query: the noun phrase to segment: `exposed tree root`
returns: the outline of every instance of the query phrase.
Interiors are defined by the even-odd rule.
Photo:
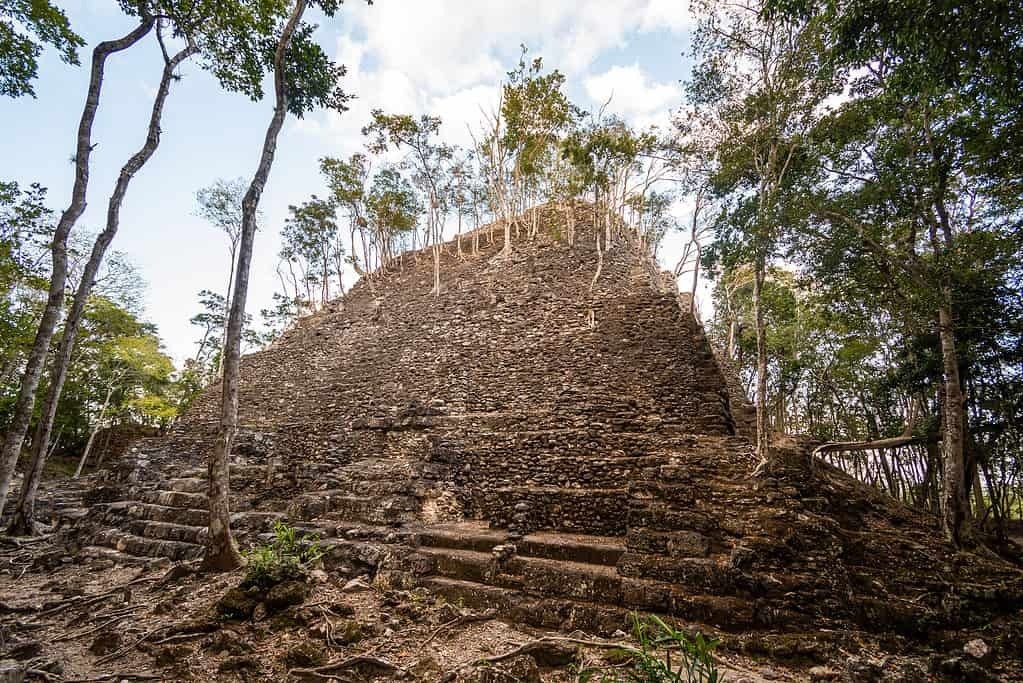
[[[496,618],[497,610],[492,609],[478,614],[471,614],[459,616],[440,626],[431,633],[419,646],[421,649],[434,640],[439,634],[448,629],[470,623],[482,621],[488,621]]]
[[[119,657],[134,649],[139,645],[158,633],[166,630],[166,627],[160,627],[146,632],[136,640],[130,644],[95,661],[97,665],[106,663]]]
[[[309,676],[328,679],[337,677],[336,673],[363,665],[369,665],[387,671],[400,677],[404,677],[408,672],[404,669],[384,659],[368,655],[359,655],[313,668],[296,668],[288,671],[288,676]]]
[[[551,644],[562,643],[576,644],[599,649],[623,649],[629,646],[621,642],[581,639],[569,637],[548,636],[527,642],[507,652],[478,660],[477,663],[497,663],[520,655],[543,651]]]
[[[164,680],[163,676],[148,673],[138,672],[116,672],[95,677],[75,679],[65,679],[62,683],[96,683],[113,680],[117,681],[126,680],[146,681],[151,680]]]

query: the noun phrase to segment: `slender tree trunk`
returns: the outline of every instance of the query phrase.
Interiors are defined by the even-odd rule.
[[[737,336],[737,330],[738,322],[730,311],[729,314],[730,318],[726,350],[726,355],[729,360],[735,360],[735,355]]]
[[[73,477],[75,480],[80,477],[92,448],[97,434],[101,427],[103,417],[111,399],[115,386],[111,383],[93,429],[91,430],[90,435]]]
[[[292,13],[282,32],[274,57],[275,109],[266,133],[259,164],[242,203],[243,214],[242,231],[234,288],[234,294],[228,320],[227,344],[225,348],[221,420],[214,449],[209,461],[208,476],[209,528],[203,566],[206,570],[229,571],[239,567],[243,562],[230,531],[229,478],[229,456],[238,421],[238,388],[241,342],[258,205],[275,156],[277,140],[286,116],[288,101],[284,78],[284,58],[293,34],[307,6],[306,0],[296,0]]]
[[[434,250],[434,290],[435,296],[439,296],[441,292],[441,258],[443,246],[442,236],[443,225],[442,221],[435,213],[434,218],[434,242],[433,246]]]
[[[939,307],[939,333],[945,386],[943,451],[944,475],[942,498],[942,514],[943,526],[947,539],[957,547],[961,546],[963,526],[969,514],[969,504],[967,490],[964,441],[965,431],[963,408],[963,397],[959,374],[957,351],[955,347],[954,324],[951,310],[947,304]],[[945,300],[950,301],[949,287],[945,287]]]
[[[75,177],[70,204],[63,213],[54,232],[51,245],[52,268],[47,300],[22,378],[11,421],[7,428],[0,456],[0,511],[4,507],[17,463],[34,408],[36,393],[50,345],[64,301],[67,275],[67,239],[72,228],[85,210],[91,152],[93,148],[91,133],[100,98],[106,61],[109,56],[132,47],[153,29],[156,20],[144,9],[140,25],[120,39],[99,43],[93,51],[90,80],[85,103],[78,128],[75,158]]]
[[[974,469],[972,480],[973,480],[972,491],[974,498],[974,506],[973,515],[975,519],[982,520],[985,516],[988,506],[984,496],[980,467],[979,466]]]
[[[34,529],[34,511],[35,499],[43,469],[52,429],[75,343],[76,336],[98,272],[104,257],[119,228],[120,209],[131,181],[137,173],[152,157],[160,143],[162,114],[175,71],[179,64],[197,51],[191,44],[166,61],[153,105],[146,139],[143,145],[123,166],[108,204],[106,227],[96,239],[66,319],[60,342],[51,367],[49,387],[33,442],[33,460],[27,471],[9,532],[16,535],[32,534]]]
[[[231,255],[230,262],[229,279],[225,296],[225,316],[230,309],[236,262],[237,248],[237,242],[232,242],[230,253]],[[220,353],[217,364],[216,370],[216,374],[219,375],[223,368],[223,362],[224,352],[227,342],[227,327],[225,318],[224,328],[220,342]],[[296,287],[296,298],[297,296],[297,285]]]
[[[460,203],[459,203],[456,210],[457,212],[457,253],[460,258],[463,255],[462,246],[462,209]]]
[[[105,458],[109,452],[110,442],[113,430],[116,424],[110,424],[107,432],[105,440],[94,467],[96,470],[100,469]]]
[[[753,300],[756,334],[757,358],[756,387],[756,455],[759,461],[757,470],[761,471],[768,465],[769,445],[769,431],[766,401],[767,397],[767,366],[766,333],[762,302],[763,288],[765,277],[765,264],[762,256],[758,255],[754,266]]]

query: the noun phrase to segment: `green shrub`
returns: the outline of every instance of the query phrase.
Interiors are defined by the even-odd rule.
[[[274,537],[268,544],[255,547],[243,553],[247,562],[245,579],[242,585],[268,588],[283,581],[304,578],[308,567],[320,559],[323,553],[318,544],[318,537],[314,535],[299,535],[294,528],[278,520],[274,526]]]
[[[599,680],[603,683],[719,683],[724,680],[717,670],[713,652],[719,641],[707,638],[698,632],[691,636],[672,627],[656,616],[650,616],[644,620],[634,618],[633,634],[640,647],[623,647],[618,653],[631,659],[631,668],[625,671],[613,670],[589,669],[580,673],[578,680],[582,683]]]

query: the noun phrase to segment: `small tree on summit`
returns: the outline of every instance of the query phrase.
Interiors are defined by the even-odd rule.
[[[557,69],[544,75],[541,57],[526,61],[527,50],[524,46],[516,69],[508,73],[508,79],[504,85],[500,112],[505,122],[502,145],[509,151],[512,159],[511,180],[516,216],[524,214],[531,203],[536,204],[542,193],[544,180],[557,158],[557,143],[562,134],[573,126],[580,113],[561,90],[566,79]],[[506,225],[505,251],[510,251],[510,225]],[[536,230],[537,212],[533,210],[531,232]]]
[[[424,210],[412,186],[397,169],[385,168],[375,175],[366,202],[369,224],[379,251],[380,266],[386,266],[402,250],[405,238],[414,232],[420,216]]]
[[[439,133],[441,122],[440,118],[424,115],[417,120],[410,115],[388,115],[379,110],[373,110],[373,121],[363,129],[363,134],[370,136],[369,149],[376,153],[383,153],[393,146],[397,150],[406,150],[406,157],[403,163],[412,170],[413,180],[425,197],[427,218],[424,244],[432,247],[434,266],[434,284],[431,292],[438,296],[440,292],[440,256],[443,228],[448,209],[447,177],[454,150],[451,146],[435,140]]]
[[[326,305],[331,298],[331,283],[335,280],[341,288],[344,268],[345,251],[335,219],[336,208],[333,202],[313,196],[309,200],[298,206],[289,206],[290,215],[286,220],[281,236],[283,244],[280,254],[281,259],[289,264],[293,277],[293,300],[301,300],[309,310],[315,310]],[[297,264],[301,278],[295,275],[292,264]],[[304,297],[300,289],[304,289]]]

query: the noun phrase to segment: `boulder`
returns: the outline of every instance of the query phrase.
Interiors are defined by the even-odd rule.
[[[300,605],[306,600],[310,592],[309,586],[305,583],[301,581],[287,581],[278,584],[272,587],[267,594],[265,602],[269,611],[273,612],[282,610],[292,606]]]
[[[250,618],[258,602],[244,590],[237,587],[229,590],[217,603],[217,609],[218,613],[227,618],[240,620]]]

